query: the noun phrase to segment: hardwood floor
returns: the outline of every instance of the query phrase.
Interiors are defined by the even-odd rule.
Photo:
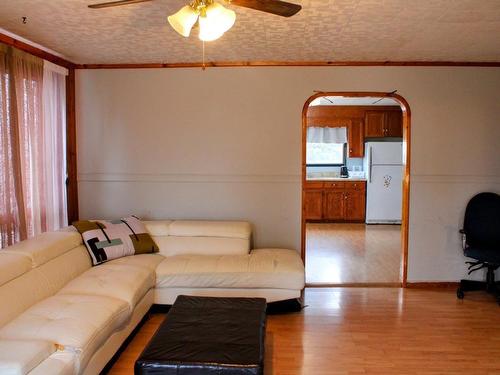
[[[306,224],[306,282],[312,284],[316,283],[323,284],[374,283],[397,283],[401,281],[401,225],[380,225],[348,224],[344,223],[328,224]]]
[[[500,374],[500,308],[492,297],[484,293],[468,293],[463,301],[456,300],[455,289],[429,290],[389,288],[307,288],[304,297],[305,309],[299,313],[269,316],[266,335],[265,375],[396,374],[415,375],[453,374],[486,375]],[[134,361],[165,316],[161,314],[153,314],[134,338],[110,371],[114,375],[132,375]]]

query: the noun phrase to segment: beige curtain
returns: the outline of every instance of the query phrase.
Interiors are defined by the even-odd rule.
[[[67,225],[66,171],[66,77],[68,73],[67,69],[58,66],[44,60],[43,89],[44,148],[43,152],[44,160],[44,169],[43,167],[45,189],[44,196],[46,215],[46,230],[55,230]]]
[[[25,223],[20,223],[21,217],[24,218],[24,214],[20,215],[19,211],[19,207],[23,207],[22,197],[21,184],[19,183],[21,179],[19,161],[18,143],[17,111],[14,99],[15,93],[11,71],[12,71],[12,60],[9,55],[7,47],[0,43],[0,200],[0,237],[2,247],[15,241],[20,236],[19,227],[25,228]],[[27,235],[23,232],[23,236]]]
[[[44,125],[43,96],[43,79],[44,75],[43,60],[13,48],[0,44],[0,201],[0,246],[4,247],[42,232],[60,227],[60,222],[55,224],[53,218],[55,214],[53,202],[47,199],[52,187],[48,177],[55,173],[52,158],[64,158],[60,150],[49,156],[53,149],[47,146],[54,140],[58,141],[66,135],[56,133],[48,134]]]

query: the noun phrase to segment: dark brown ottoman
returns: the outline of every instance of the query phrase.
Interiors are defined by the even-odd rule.
[[[161,325],[138,359],[135,364],[135,375],[157,374],[172,375],[263,375],[264,346],[266,317],[266,300],[261,298],[227,298],[179,296],[170,310],[165,321]]]

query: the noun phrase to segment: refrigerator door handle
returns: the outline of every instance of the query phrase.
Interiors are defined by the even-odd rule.
[[[367,170],[368,183],[371,183],[372,169],[372,148],[373,147],[369,146],[368,155],[368,172]]]

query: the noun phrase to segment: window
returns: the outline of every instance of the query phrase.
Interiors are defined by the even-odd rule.
[[[3,46],[0,42],[0,249],[45,231],[59,229],[67,224],[66,193],[65,185],[66,171],[66,116],[65,69],[11,47]]]
[[[340,166],[345,164],[346,158],[347,128],[345,127],[336,127],[312,126],[307,128],[306,153],[306,166]]]
[[[340,166],[345,164],[346,152],[346,143],[320,143],[306,142],[306,166]]]

